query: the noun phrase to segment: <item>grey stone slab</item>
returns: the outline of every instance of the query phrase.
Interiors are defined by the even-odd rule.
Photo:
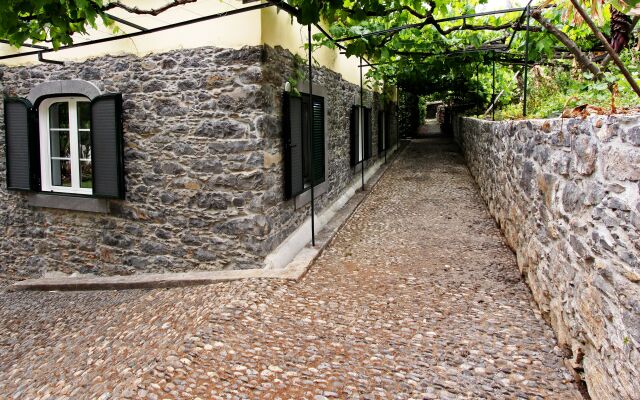
[[[53,194],[45,194],[40,193],[36,194],[29,194],[27,198],[29,206],[41,208],[49,208],[97,213],[110,213],[109,201],[105,199],[92,198],[77,196]]]
[[[103,93],[93,83],[81,80],[56,80],[40,83],[32,88],[27,96],[27,97],[34,105],[38,99],[44,96],[71,94],[79,94],[91,99],[93,99]]]

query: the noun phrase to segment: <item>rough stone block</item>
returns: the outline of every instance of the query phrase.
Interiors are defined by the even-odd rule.
[[[603,161],[605,178],[611,180],[621,180],[640,181],[640,168],[638,167],[640,164],[640,149],[636,148],[608,146],[604,153]]]
[[[595,170],[595,165],[597,158],[597,148],[595,142],[589,136],[581,135],[575,139],[574,145],[574,149],[576,157],[575,167],[578,173],[585,175],[591,175]]]

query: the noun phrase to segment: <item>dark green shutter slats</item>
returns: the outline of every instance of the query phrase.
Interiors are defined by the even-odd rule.
[[[379,111],[378,114],[378,120],[377,124],[378,132],[378,141],[377,139],[378,147],[378,154],[382,153],[385,149],[385,126],[384,111]]]
[[[325,154],[324,131],[324,98],[314,96],[313,101],[313,118],[312,135],[313,151],[312,158],[314,179],[313,180],[314,186],[325,181]]]
[[[289,199],[303,192],[304,187],[303,166],[302,120],[302,98],[285,93],[283,99],[283,118],[284,124],[283,131],[284,135],[285,161],[285,198]]]
[[[317,96],[313,96],[312,108],[313,118],[310,134],[308,125],[307,112],[309,97],[306,93],[300,97],[285,93],[283,99],[283,137],[285,152],[285,198],[289,199],[305,192],[305,180],[308,188],[312,181],[314,186],[325,181],[325,141],[324,98]],[[313,169],[313,177],[311,177],[309,168]]]
[[[359,107],[354,105],[351,110],[350,123],[350,144],[351,166],[355,166],[359,161],[359,149],[358,135],[359,129]]]
[[[17,98],[4,100],[6,167],[7,190],[36,190],[39,165],[39,160],[37,156],[37,133],[35,117],[35,113],[30,102],[25,99]]]
[[[364,155],[363,159],[366,160],[370,159],[372,155],[372,131],[371,127],[372,123],[371,118],[371,109],[364,107],[363,110],[363,147],[364,147],[363,151]]]
[[[386,131],[385,138],[385,149],[389,149],[391,146],[391,117],[392,115],[390,111],[384,111],[384,117],[385,133]],[[396,139],[397,141],[397,137],[396,135]]]
[[[97,197],[114,198],[124,199],[124,176],[122,122],[122,94],[107,94],[95,98],[91,103],[91,131],[93,178],[93,195]]]

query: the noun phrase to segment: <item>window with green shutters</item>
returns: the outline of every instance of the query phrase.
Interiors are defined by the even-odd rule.
[[[311,130],[309,126],[309,102],[311,97],[307,94],[303,94],[299,97],[286,93],[284,99],[284,129],[285,163],[285,198],[292,198],[311,188],[312,182],[315,186],[325,181],[325,138],[324,97],[314,95],[312,105],[313,118]]]
[[[386,110],[380,110],[378,113],[378,154],[382,153],[383,151],[387,151],[390,147],[390,138],[391,128],[390,130],[391,116],[390,111]]]
[[[19,190],[52,194],[67,194],[107,198],[124,198],[124,181],[122,115],[122,94],[106,94],[90,98],[76,96],[40,97],[33,106],[27,99],[5,99],[5,131],[7,178],[7,189]]]
[[[351,166],[354,166],[362,162],[371,158],[372,154],[371,115],[371,108],[354,105],[351,111],[350,137],[351,157]]]

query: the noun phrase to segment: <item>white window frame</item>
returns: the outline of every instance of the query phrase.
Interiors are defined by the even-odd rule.
[[[42,101],[39,106],[39,127],[40,149],[41,173],[41,191],[48,192],[88,195],[93,195],[93,188],[80,188],[80,173],[79,142],[79,132],[83,129],[78,129],[77,122],[77,102],[91,102],[88,98],[76,96],[73,97],[56,97],[48,98]],[[69,104],[69,132],[71,175],[72,187],[56,186],[52,185],[51,158],[49,112],[49,108],[53,103],[65,102]]]

